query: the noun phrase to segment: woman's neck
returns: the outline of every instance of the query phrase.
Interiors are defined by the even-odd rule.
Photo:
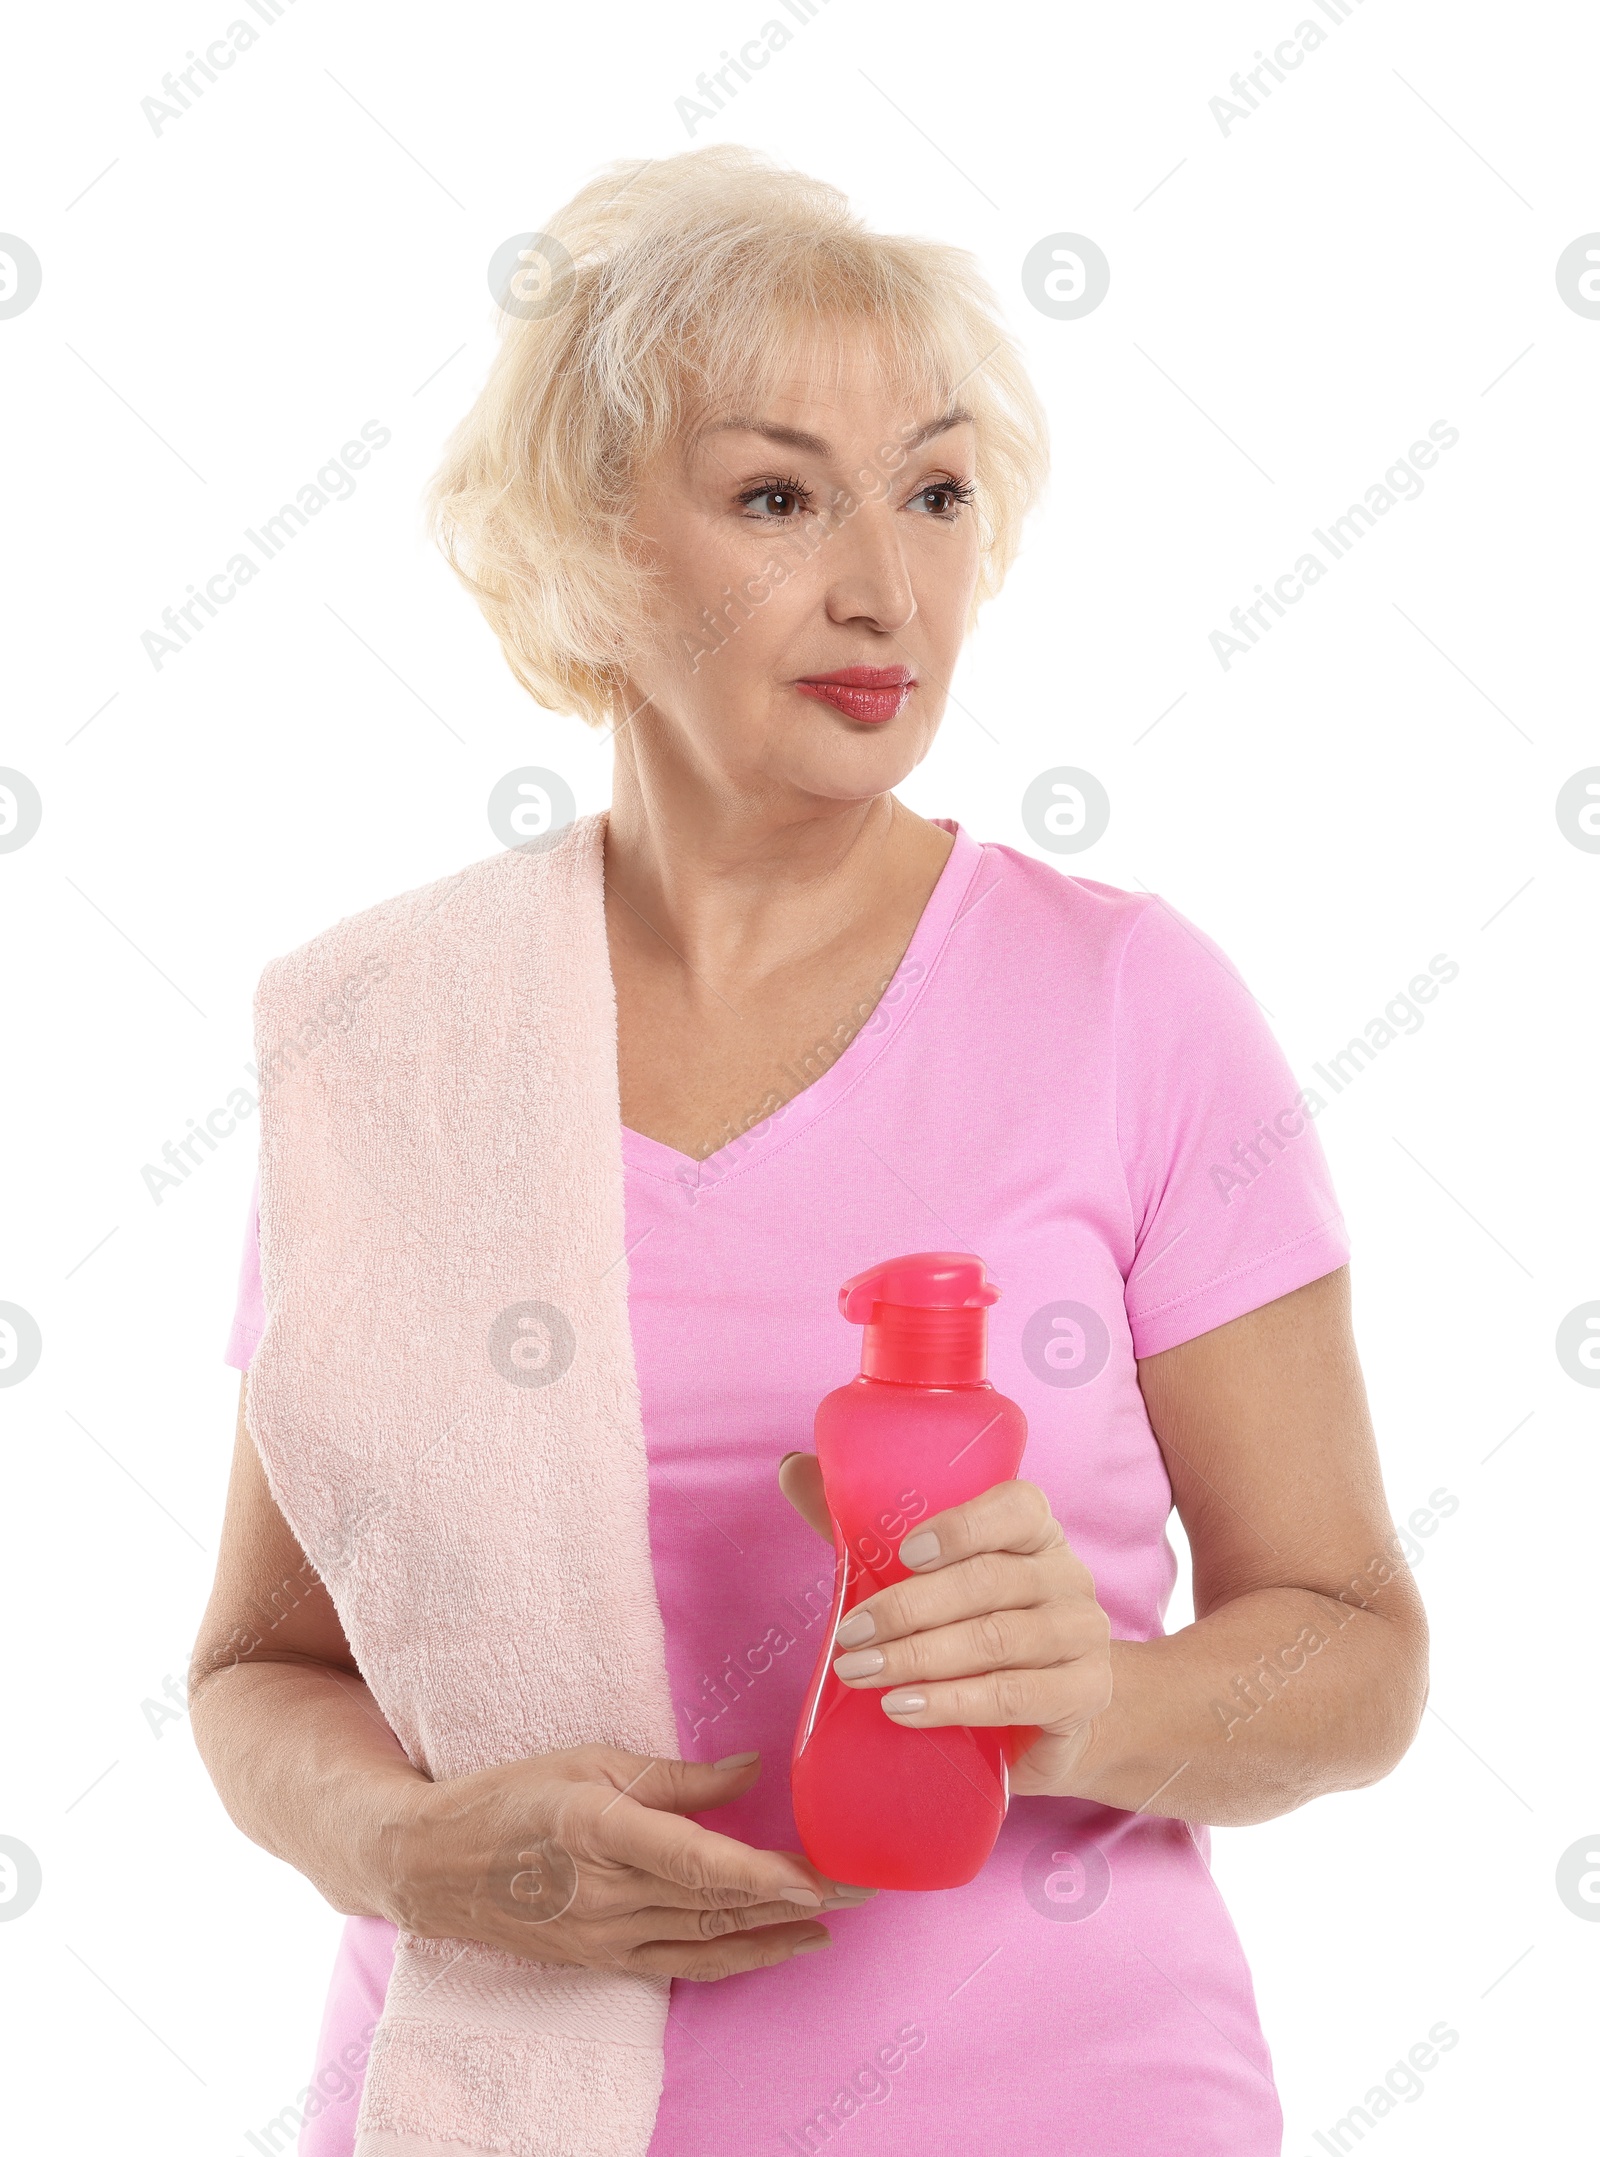
[[[640,756],[619,737],[606,842],[607,891],[639,923],[639,934],[666,945],[695,977],[727,994],[837,946],[841,955],[859,943],[874,947],[906,917],[914,924],[949,853],[951,835],[907,809],[891,792],[846,803],[761,789],[743,795]]]
[[[953,845],[952,835],[908,810],[889,793],[847,803],[784,795],[776,786],[746,795],[652,763],[644,769],[619,738],[615,798],[606,833],[606,926],[617,1005],[619,1086],[623,1121],[629,1128],[700,1161],[803,1089],[816,1043],[825,1043],[830,1064],[870,1016],[906,950]]]

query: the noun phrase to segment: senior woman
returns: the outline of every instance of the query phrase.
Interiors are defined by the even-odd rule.
[[[1346,1238],[1304,1094],[1225,955],[1162,899],[1071,876],[904,807],[893,791],[931,750],[965,634],[1011,561],[1046,459],[1042,414],[970,258],[938,244],[869,234],[835,191],[729,147],[605,173],[549,224],[544,284],[507,311],[500,355],[433,488],[436,529],[534,699],[608,729],[615,759],[609,814],[536,842],[548,864],[591,842],[603,855],[603,933],[616,1016],[601,1012],[627,1247],[618,1257],[648,1465],[648,1540],[677,1744],[489,1752],[472,1772],[434,1774],[351,1644],[337,1561],[316,1568],[284,1512],[245,1382],[217,1581],[195,1648],[192,1719],[203,1755],[234,1821],[348,1914],[313,2081],[275,2126],[317,2157],[353,2148],[358,2087],[401,1934],[506,1967],[671,1980],[650,2157],[853,2146],[877,2152],[1272,2152],[1282,2123],[1245,1960],[1208,1870],[1208,1824],[1252,1824],[1386,1774],[1413,1736],[1425,1695],[1425,1623],[1386,1506],[1351,1328]],[[979,1252],[1004,1292],[991,1317],[991,1376],[1028,1414],[1025,1475],[917,1523],[906,1578],[869,1599],[835,1666],[905,1730],[1009,1726],[1024,1740],[994,1854],[966,1888],[914,1895],[826,1879],[800,1854],[787,1790],[790,1736],[831,1612],[830,1526],[809,1441],[814,1404],[852,1369],[838,1284],[880,1258],[933,1246]],[[423,1657],[488,1587],[441,1520],[411,1628],[385,1651]],[[466,2120],[426,2135],[362,2114],[363,2154],[584,2148],[581,2134],[477,2130]],[[261,1300],[252,1217],[231,1359],[242,1370],[295,1305]],[[1192,1548],[1195,1622],[1166,1635],[1174,1505]],[[460,2009],[488,2089],[497,2010]],[[401,1021],[382,982],[364,1007],[374,1040]],[[285,1284],[297,1263],[287,1217],[265,1240]],[[552,1682],[566,1667],[556,1625],[538,1645]],[[384,1506],[381,1461],[351,1533]],[[530,1115],[564,1075],[539,1059]],[[383,1410],[390,1363],[364,1365]]]

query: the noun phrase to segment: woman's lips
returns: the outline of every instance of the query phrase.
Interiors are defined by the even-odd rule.
[[[877,724],[895,717],[904,705],[916,681],[905,668],[880,669],[861,667],[838,670],[828,675],[801,679],[794,684],[801,693],[830,703],[854,720]]]

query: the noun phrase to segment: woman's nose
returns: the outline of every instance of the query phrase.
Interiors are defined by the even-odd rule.
[[[895,523],[895,512],[883,503],[858,503],[853,512],[842,518],[824,542],[828,573],[825,598],[829,615],[834,622],[864,621],[881,632],[892,633],[905,628],[918,612],[916,596]]]

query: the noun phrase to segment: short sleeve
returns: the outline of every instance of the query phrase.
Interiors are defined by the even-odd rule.
[[[1117,996],[1117,1126],[1134,1227],[1134,1257],[1125,1279],[1125,1302],[1136,1357],[1144,1357],[1182,1343],[1330,1273],[1349,1261],[1350,1246],[1314,1121],[1324,1101],[1295,1078],[1259,1005],[1222,949],[1166,901],[1152,896],[1124,946]]]
[[[252,1191],[239,1270],[236,1309],[223,1360],[229,1365],[242,1371],[248,1368],[264,1331],[265,1317],[259,1258],[259,1209],[260,1191],[258,1175]]]

